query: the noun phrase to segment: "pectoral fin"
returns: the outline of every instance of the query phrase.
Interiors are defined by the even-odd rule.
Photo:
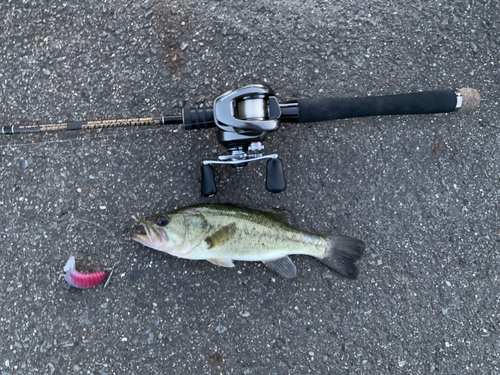
[[[292,278],[296,276],[296,267],[290,258],[287,256],[285,257],[268,261],[263,261],[263,263],[276,272],[286,278]]]
[[[211,235],[206,237],[205,239],[210,249],[223,244],[230,240],[234,235],[236,231],[236,223],[232,223],[217,231]]]
[[[230,268],[235,266],[232,260],[231,259],[215,258],[205,259],[213,264],[224,267],[228,267]]]

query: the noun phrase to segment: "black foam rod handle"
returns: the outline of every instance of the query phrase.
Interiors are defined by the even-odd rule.
[[[286,182],[284,174],[281,160],[277,159],[271,159],[267,162],[266,167],[267,171],[266,176],[266,186],[267,190],[273,193],[278,193],[284,191],[286,188]]]
[[[358,117],[389,115],[409,115],[451,112],[455,110],[457,105],[457,96],[454,90],[445,90],[383,96],[348,98],[298,99],[299,115],[298,123],[317,122]]]
[[[216,194],[216,188],[214,176],[212,167],[209,165],[202,165],[201,170],[201,194],[206,197],[210,197]]]

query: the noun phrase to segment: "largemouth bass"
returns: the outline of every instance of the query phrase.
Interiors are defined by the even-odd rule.
[[[139,220],[146,233],[142,234],[133,232],[131,237],[141,244],[177,257],[194,260],[206,260],[219,266],[234,267],[233,261],[261,261],[279,274],[287,278],[296,277],[296,268],[289,255],[299,254],[313,256],[329,267],[347,278],[355,279],[359,273],[355,263],[362,255],[365,249],[364,241],[348,237],[325,236],[301,231],[291,226],[288,212],[280,209],[262,211],[229,204],[199,204],[152,216]]]

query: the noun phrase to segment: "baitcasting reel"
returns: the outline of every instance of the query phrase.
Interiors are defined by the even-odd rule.
[[[216,98],[212,108],[182,109],[182,116],[168,116],[128,119],[33,125],[1,126],[1,134],[10,134],[66,130],[78,130],[114,127],[160,125],[183,124],[186,130],[218,127],[218,141],[225,146],[230,154],[219,156],[217,160],[206,160],[201,163],[201,195],[211,197],[216,193],[216,189],[212,165],[220,164],[241,168],[254,161],[267,160],[266,187],[268,191],[275,193],[285,190],[286,184],[282,163],[277,154],[264,155],[262,143],[269,132],[276,130],[282,122],[308,123],[367,116],[424,114],[452,112],[459,110],[465,113],[472,113],[479,109],[480,95],[475,89],[446,90],[382,96],[345,98],[302,99],[280,104],[275,97],[275,93],[268,85],[252,84],[226,93]]]
[[[218,140],[231,154],[219,156],[218,160],[204,160],[201,169],[201,194],[205,196],[212,196],[216,193],[216,189],[212,165],[230,165],[239,169],[254,161],[267,160],[266,187],[268,191],[275,193],[285,190],[286,184],[282,163],[277,154],[263,155],[262,151],[264,147],[261,142],[264,141],[269,132],[277,129],[282,119],[290,122],[298,120],[298,108],[297,103],[279,104],[275,96],[275,92],[267,85],[253,84],[226,93],[215,99],[213,109],[183,109],[183,122],[186,128],[191,128],[202,124],[206,127],[218,126]]]

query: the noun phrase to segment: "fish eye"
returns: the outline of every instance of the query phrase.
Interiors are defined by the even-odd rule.
[[[166,226],[169,222],[168,218],[165,216],[159,216],[156,220],[156,224],[159,226]]]

